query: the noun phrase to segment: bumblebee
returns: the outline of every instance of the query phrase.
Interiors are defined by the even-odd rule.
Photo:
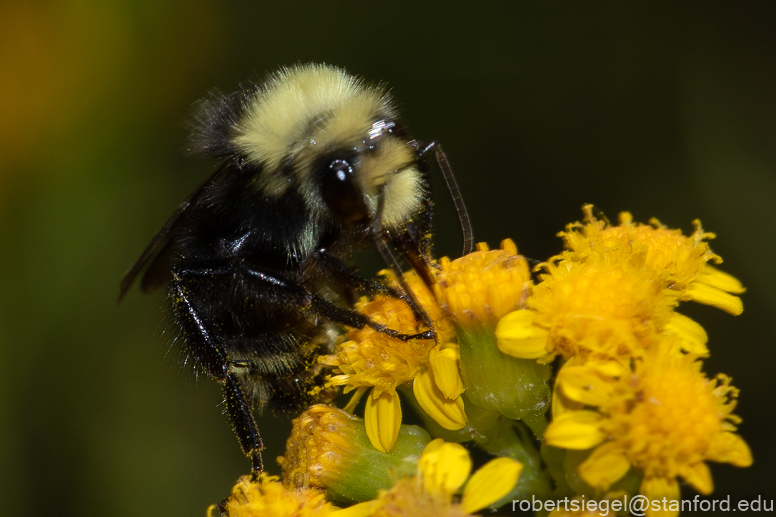
[[[184,351],[197,367],[222,384],[228,418],[255,475],[263,470],[261,452],[264,446],[253,415],[254,406],[284,410],[306,407],[324,380],[316,357],[330,352],[332,328],[337,325],[360,328],[366,325],[401,339],[434,338],[431,324],[408,293],[359,276],[347,263],[352,247],[372,241],[395,269],[394,248],[430,283],[428,263],[431,207],[426,157],[433,147],[458,206],[463,207],[441,151],[433,145],[424,147],[408,137],[399,122],[392,98],[383,86],[372,86],[336,67],[312,64],[281,69],[262,83],[249,85],[230,95],[215,93],[196,106],[190,150],[221,161],[215,173],[181,204],[121,281],[120,300],[142,272],[141,286],[145,292],[166,284],[171,316],[182,337]],[[353,300],[353,292],[382,293],[406,299],[426,323],[415,335],[404,335],[376,323],[335,298]]]

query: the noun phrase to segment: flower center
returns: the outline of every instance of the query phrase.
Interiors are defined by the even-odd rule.
[[[636,377],[638,385],[635,398],[621,401],[612,411],[611,432],[626,444],[626,454],[633,465],[643,468],[647,476],[669,477],[677,475],[677,467],[694,464],[704,459],[714,436],[718,433],[722,416],[720,401],[711,390],[709,382],[693,369],[671,367],[662,371],[652,371]]]

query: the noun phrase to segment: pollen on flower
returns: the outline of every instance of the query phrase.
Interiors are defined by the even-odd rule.
[[[592,255],[586,262],[568,260],[545,264],[546,272],[528,300],[528,307],[533,313],[532,325],[547,332],[545,362],[555,356],[605,359],[639,354],[651,336],[660,331],[671,318],[676,297],[665,291],[649,272],[632,268],[626,263],[612,263]],[[501,328],[501,334],[507,333],[508,329]],[[518,354],[502,348],[507,353]]]
[[[330,383],[334,385],[345,385],[345,392],[361,387],[374,387],[373,397],[379,397],[384,391],[394,395],[397,386],[411,380],[425,369],[429,352],[435,345],[434,340],[414,340],[404,341],[396,339],[365,326],[361,329],[352,329],[347,332],[346,341],[337,346],[337,354],[321,358],[322,363],[339,369],[342,374],[331,377]],[[402,333],[413,334],[422,330],[412,309],[403,301],[398,299],[379,296],[373,301],[363,300],[357,304],[357,309],[368,316],[374,321]]]
[[[441,269],[437,274],[434,290],[437,298],[448,313],[462,326],[495,324],[500,317],[523,306],[531,288],[530,271],[525,258],[517,254],[517,248],[511,240],[505,240],[500,250],[488,250],[486,245],[479,244],[475,252],[452,261],[444,257],[439,262]]]
[[[218,506],[219,514],[231,517],[257,517],[268,515],[283,517],[318,517],[333,516],[336,509],[330,503],[325,500],[323,492],[313,489],[290,490],[283,487],[276,477],[263,474],[258,481],[252,481],[249,476],[244,476],[239,479],[230,496]],[[213,516],[216,510],[215,504],[208,509],[208,515]]]
[[[457,346],[441,341],[414,339],[403,341],[366,326],[361,329],[353,329],[347,332],[346,341],[338,345],[337,354],[319,358],[321,363],[338,368],[329,380],[329,386],[344,385],[346,391],[357,390],[348,408],[352,408],[360,397],[371,388],[365,410],[366,433],[374,447],[383,452],[392,451],[402,419],[402,413],[396,388],[413,381],[414,392],[422,408],[445,429],[456,430],[467,424],[463,404]],[[372,301],[363,300],[355,307],[373,321],[404,334],[414,334],[424,330],[423,323],[418,321],[416,314],[404,300],[379,296]],[[429,291],[416,275],[408,272],[404,280],[434,325],[437,340],[450,339],[454,334],[454,329]]]
[[[742,308],[739,298],[732,295],[742,293],[745,289],[736,279],[708,265],[709,260],[718,264],[723,260],[711,250],[707,241],[715,237],[714,233],[704,232],[698,220],[693,221],[696,230],[688,237],[679,230],[667,228],[656,219],[652,219],[649,225],[634,223],[630,213],[624,212],[620,214],[619,225],[612,226],[594,216],[592,204],[582,208],[585,214],[585,224],[577,223],[570,224],[565,232],[559,234],[564,240],[569,251],[561,256],[570,260],[584,261],[591,256],[607,257],[621,263],[627,261],[632,267],[651,271],[664,286],[682,295],[683,299],[696,301],[715,306],[733,314],[740,314]]]

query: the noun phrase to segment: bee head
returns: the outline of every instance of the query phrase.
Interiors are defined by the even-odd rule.
[[[371,225],[380,204],[380,197],[384,197],[381,219],[387,228],[399,227],[417,211],[426,192],[417,164],[416,154],[394,122],[380,119],[370,125],[363,139],[330,153],[326,153],[316,162],[314,175],[319,186],[320,196],[327,210],[344,224],[362,224]]]
[[[304,65],[279,72],[243,101],[242,111],[232,129],[231,147],[249,162],[261,165],[263,173],[256,178],[256,187],[263,195],[278,198],[292,190],[301,194],[313,218],[320,221],[330,220],[345,226],[370,226],[376,215],[382,197],[381,220],[385,229],[400,228],[421,209],[422,201],[427,195],[422,175],[417,166],[417,151],[396,122],[396,112],[388,92],[381,86],[367,86],[359,79],[338,68],[324,65]]]

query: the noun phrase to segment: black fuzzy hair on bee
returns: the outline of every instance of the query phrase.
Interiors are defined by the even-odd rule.
[[[189,153],[225,159],[235,157],[237,148],[232,139],[233,128],[239,124],[249,105],[250,98],[254,97],[259,87],[258,85],[241,85],[239,90],[231,94],[225,94],[217,90],[212,91],[208,97],[197,102],[194,106],[192,117],[186,125],[191,132],[187,149]]]

